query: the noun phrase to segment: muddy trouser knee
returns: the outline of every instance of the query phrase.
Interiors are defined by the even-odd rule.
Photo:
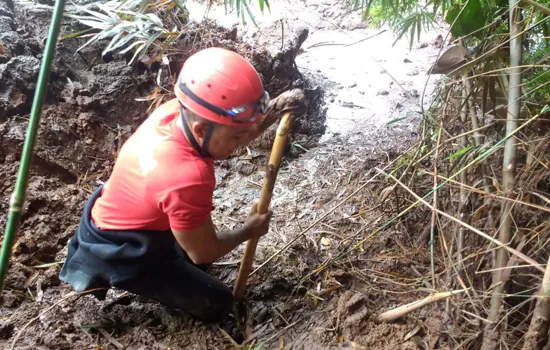
[[[115,287],[159,302],[170,308],[184,311],[205,321],[219,321],[231,311],[233,303],[232,291],[223,283],[183,257],[176,260],[163,262],[149,267],[133,278],[117,283]]]

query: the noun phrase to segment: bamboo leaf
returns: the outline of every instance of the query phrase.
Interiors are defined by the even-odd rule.
[[[407,117],[399,117],[401,118],[397,118],[392,120],[387,123],[386,122],[386,126],[388,126],[403,120],[407,119]]]
[[[78,8],[82,11],[83,11],[91,15],[96,18],[105,22],[109,23],[113,21],[113,18],[108,15],[103,14],[99,12],[90,10],[84,7],[79,6]],[[102,9],[104,9],[100,6],[97,6]]]
[[[113,51],[123,47],[125,45],[133,38],[137,36],[138,33],[136,32],[127,35],[115,45],[110,49],[113,50]]]
[[[251,20],[256,27],[257,27],[257,22],[256,24],[255,18],[251,11],[250,10],[248,3],[247,5],[247,0],[242,0],[245,8]]]
[[[143,44],[147,41],[143,40],[138,40],[140,41],[136,41],[127,47],[127,48],[120,52],[120,54],[123,54],[129,51],[136,46],[140,44]]]
[[[417,20],[417,41],[420,41],[421,25],[421,23],[424,17],[421,12]],[[411,47],[412,49],[412,44]]]
[[[134,55],[131,60],[130,59],[129,65],[131,65],[137,57],[143,50],[145,46],[146,45],[141,45],[136,51]]]
[[[83,19],[78,21],[85,25],[93,28],[98,29],[104,30],[109,28],[113,26],[112,25],[108,23],[96,21],[97,20],[85,20]]]
[[[244,0],[235,0],[236,2],[237,13],[237,17],[240,18],[241,16],[241,2]]]
[[[473,147],[472,146],[468,146],[468,147],[462,149],[456,152],[455,152],[448,157],[447,156],[447,160],[451,160],[457,157],[460,157],[464,155],[470,151]]]
[[[102,55],[104,55],[108,52],[111,51],[112,47],[116,44],[124,33],[125,32],[120,31],[114,36],[112,38],[108,45],[105,47],[102,53]]]

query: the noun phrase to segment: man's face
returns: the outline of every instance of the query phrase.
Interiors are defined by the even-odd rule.
[[[254,136],[258,126],[257,124],[245,126],[229,126],[217,124],[214,128],[208,146],[208,151],[213,158],[217,160],[227,159],[237,148],[246,146],[255,138]],[[197,122],[193,122],[192,129],[197,137],[197,141],[202,145],[206,136],[207,124]]]

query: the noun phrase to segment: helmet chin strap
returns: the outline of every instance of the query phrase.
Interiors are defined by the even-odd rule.
[[[209,121],[207,124],[206,134],[203,141],[202,148],[198,143],[193,134],[185,118],[183,106],[180,106],[180,114],[183,126],[184,131],[188,139],[192,146],[202,157],[207,158],[213,158],[208,151],[208,148],[215,124]]]

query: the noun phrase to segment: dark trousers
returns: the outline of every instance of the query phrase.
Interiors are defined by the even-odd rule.
[[[186,312],[204,321],[219,321],[232,310],[233,299],[231,290],[220,281],[206,272],[203,266],[197,266],[192,263],[175,239],[171,231],[162,232],[140,231],[119,231],[101,230],[96,227],[91,219],[91,210],[95,201],[101,195],[101,186],[87,202],[77,231],[68,243],[68,254],[60,274],[61,280],[72,285],[77,292],[100,288],[105,288],[101,291],[92,293],[100,299],[105,298],[106,290],[115,287],[160,302],[168,307]]]
[[[147,268],[134,277],[113,285],[118,288],[161,303],[172,309],[181,310],[205,321],[219,321],[231,311],[233,299],[232,292],[226,285],[183,257],[176,260],[160,262]]]

